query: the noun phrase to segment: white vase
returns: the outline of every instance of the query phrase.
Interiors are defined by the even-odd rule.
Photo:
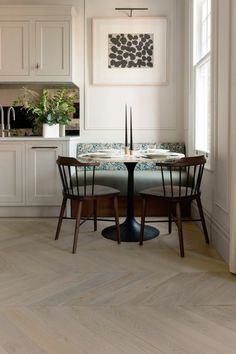
[[[46,138],[58,138],[59,136],[59,124],[57,124],[49,125],[44,123],[43,126],[43,137]]]
[[[64,124],[60,124],[60,137],[65,137],[65,125]]]

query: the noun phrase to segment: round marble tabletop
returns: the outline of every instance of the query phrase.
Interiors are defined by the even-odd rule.
[[[95,160],[101,162],[119,162],[128,163],[137,162],[135,163],[142,162],[159,162],[172,163],[181,158],[186,156],[182,153],[168,152],[162,153],[146,152],[134,151],[132,155],[126,155],[121,152],[111,151],[113,152],[90,152],[78,155],[78,159],[89,160]]]

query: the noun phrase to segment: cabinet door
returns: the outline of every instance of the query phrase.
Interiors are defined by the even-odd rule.
[[[25,21],[21,22],[17,21],[7,22],[9,21],[0,21],[0,76],[25,76],[29,75],[29,22]]]
[[[66,21],[36,21],[36,30],[35,51],[36,55],[35,60],[35,76],[66,76],[70,75],[70,23]]]
[[[24,163],[24,144],[1,143],[0,148],[0,201],[0,205],[20,205],[24,204],[25,189],[24,186],[24,170],[25,172]]]
[[[50,143],[44,142],[27,143],[26,164],[26,205],[60,205],[62,198],[62,188],[57,166],[56,161],[57,157],[66,153],[65,150],[65,143],[61,142]]]

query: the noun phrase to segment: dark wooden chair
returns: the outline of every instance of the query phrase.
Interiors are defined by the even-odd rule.
[[[120,243],[120,234],[118,210],[118,196],[120,192],[116,189],[109,187],[95,184],[95,168],[100,164],[96,162],[81,162],[74,158],[59,156],[56,162],[58,166],[63,188],[63,198],[58,222],[55,239],[56,241],[59,237],[63,218],[76,219],[72,253],[76,253],[79,230],[81,224],[88,219],[88,218],[81,222],[82,209],[84,201],[91,201],[93,204],[93,209],[94,231],[97,231],[97,200],[103,198],[111,198],[113,201],[114,212],[117,232],[117,242]],[[64,217],[67,201],[68,200],[75,200],[78,204],[78,208],[75,217]],[[92,182],[87,183],[87,176],[92,173]]]
[[[162,186],[144,190],[140,192],[142,199],[141,232],[140,230],[140,245],[142,245],[146,212],[147,200],[153,198],[159,203],[165,200],[169,205],[169,218],[168,216],[169,234],[172,230],[172,220],[176,221],[178,232],[181,257],[184,257],[184,248],[181,213],[181,204],[186,201],[191,201],[196,200],[199,212],[200,219],[195,219],[195,221],[201,221],[204,233],[206,243],[209,243],[209,239],[201,202],[201,190],[200,190],[204,167],[206,160],[204,156],[196,156],[183,158],[173,163],[157,163],[157,166],[160,168],[162,177]],[[172,172],[178,170],[178,182],[173,183]],[[163,173],[165,169],[169,170],[169,174]],[[175,216],[172,212],[175,206]]]

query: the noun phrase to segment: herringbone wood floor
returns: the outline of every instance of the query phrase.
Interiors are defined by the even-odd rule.
[[[104,239],[100,233],[105,224],[100,222],[98,232],[92,232],[92,224],[87,223],[82,227],[77,254],[71,255],[73,225],[73,221],[65,221],[60,239],[53,241],[57,219],[0,219],[0,353],[37,354],[47,353],[52,354],[121,354],[158,353],[169,354],[228,354],[236,353],[236,277],[228,273],[227,267],[211,246],[206,246],[198,227],[190,223],[184,228],[185,235],[186,255],[184,259],[180,259],[176,229],[172,235],[167,235],[167,224],[160,224],[161,234],[159,238],[146,242],[142,248],[133,243],[123,243],[119,245],[112,241]]]

